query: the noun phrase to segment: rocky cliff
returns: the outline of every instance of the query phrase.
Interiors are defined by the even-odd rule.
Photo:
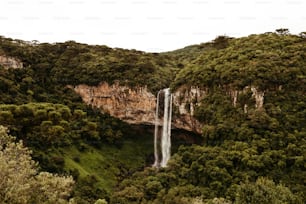
[[[7,68],[12,68],[16,69],[19,68],[23,68],[23,63],[19,60],[15,58],[6,56],[0,56],[0,66],[1,64],[4,68],[9,69]]]
[[[156,96],[149,92],[146,87],[131,88],[126,86],[121,86],[117,83],[110,85],[107,83],[101,83],[97,86],[79,85],[72,88],[80,95],[85,103],[99,109],[103,112],[120,119],[131,124],[146,124],[153,125],[155,121]],[[191,101],[198,102],[203,95],[205,93],[197,88],[193,87],[189,89],[181,89],[174,93],[173,96],[174,114],[172,127],[200,133],[201,131],[201,125],[193,116],[194,110],[196,103],[191,103]]]
[[[85,103],[99,109],[103,112],[127,122],[133,124],[154,124],[155,118],[155,113],[156,99],[154,95],[148,91],[146,87],[140,87],[132,89],[126,86],[121,86],[117,83],[110,85],[107,83],[101,83],[97,86],[79,85],[74,87],[74,89],[82,98]]]
[[[203,124],[200,123],[194,116],[195,109],[197,105],[200,105],[201,99],[207,95],[207,90],[202,90],[198,87],[193,86],[191,87],[181,87],[176,91],[173,94],[173,102],[174,110],[173,123],[175,127],[198,133],[201,133]]]
[[[83,84],[72,87],[76,93],[80,95],[85,103],[101,110],[102,112],[107,113],[128,123],[133,124],[145,124],[154,125],[155,119],[156,97],[145,87],[141,87],[131,88],[127,86],[122,86],[118,83],[111,85],[104,82],[96,86],[90,86]],[[208,94],[209,89],[201,89],[198,87],[182,87],[173,92],[173,114],[172,127],[192,131],[196,133],[201,133],[203,124],[200,123],[194,116],[196,106],[200,105],[201,99]],[[230,90],[226,92],[232,99],[233,106],[236,106],[239,93],[250,90],[255,101],[255,108],[262,109],[264,101],[264,93],[256,89],[256,87],[246,87],[243,91],[234,90]],[[245,104],[245,113],[248,107]]]

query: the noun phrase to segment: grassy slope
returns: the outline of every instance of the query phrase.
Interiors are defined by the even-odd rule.
[[[135,135],[124,140],[122,146],[118,147],[114,145],[104,144],[99,148],[95,148],[91,146],[87,145],[84,151],[80,151],[76,146],[73,146],[66,148],[60,150],[60,155],[64,157],[65,161],[65,170],[69,171],[75,169],[79,171],[81,179],[87,177],[85,176],[95,175],[98,180],[98,187],[105,189],[111,193],[113,189],[123,177],[121,176],[130,176],[136,171],[138,171],[144,167],[149,166],[153,163],[153,134],[152,130],[145,130],[149,127],[138,127],[141,132],[136,131]],[[172,135],[173,139],[172,144],[172,152],[177,152],[179,145],[189,145],[193,143],[198,143],[200,138],[196,135],[185,131],[181,132],[182,131],[175,130]],[[186,138],[182,138],[182,134],[189,139],[191,140],[187,142]],[[74,158],[80,159],[78,161]]]
[[[104,144],[98,149],[88,145],[87,144],[85,150],[81,151],[74,146],[67,148],[61,149],[61,153],[65,160],[65,169],[69,171],[75,169],[79,171],[81,179],[87,177],[85,176],[93,175],[97,178],[99,187],[111,192],[117,183],[119,179],[147,165],[146,162],[147,158],[153,153],[153,139],[151,133],[146,133],[143,135],[139,134],[125,140],[120,148],[114,145]],[[74,158],[80,159],[78,161]]]

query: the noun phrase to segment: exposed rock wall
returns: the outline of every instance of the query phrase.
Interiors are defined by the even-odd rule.
[[[201,133],[203,124],[202,124],[197,120],[195,119],[194,114],[196,106],[200,105],[201,99],[206,95],[207,95],[208,90],[202,90],[198,87],[193,86],[189,87],[182,87],[178,89],[174,94],[173,92],[173,105],[176,109],[176,114],[174,114],[173,121],[174,126],[178,128],[183,129],[190,131],[196,132],[197,133]]]
[[[102,83],[97,86],[79,85],[73,88],[82,98],[85,103],[93,106],[94,107],[98,108],[103,112],[107,113],[122,120],[132,124],[153,124],[155,120],[155,113],[156,99],[154,95],[148,91],[146,87],[140,87],[132,89],[126,86],[120,86],[118,83],[111,85],[107,83]]]
[[[263,108],[264,100],[264,93],[263,91],[259,91],[256,87],[251,87],[251,90],[253,94],[252,95],[255,99],[256,105],[255,103],[255,107],[258,109],[262,109]]]
[[[72,88],[80,95],[85,103],[101,110],[102,111],[131,124],[149,124],[153,125],[155,123],[155,119],[156,97],[148,91],[146,87],[130,88],[126,86],[120,86],[118,83],[111,85],[107,83],[101,83],[97,86],[79,85]],[[176,128],[184,129],[189,131],[193,131],[197,133],[201,133],[201,125],[193,116],[195,107],[200,102],[201,96],[205,93],[196,87],[192,87],[189,89],[179,90],[173,94],[173,104],[178,111],[178,115],[174,115],[172,125]]]
[[[9,68],[19,69],[17,68],[23,68],[23,63],[19,60],[15,58],[6,56],[0,56],[0,66],[1,64],[4,68],[8,69]]]
[[[251,86],[247,86],[242,90],[241,90],[227,89],[229,90],[225,93],[231,97],[233,106],[236,107],[237,105],[238,100],[238,96],[243,93],[246,93],[249,89],[252,93],[252,96],[255,100],[255,108],[258,109],[258,110],[263,108],[264,100],[264,91],[260,91],[257,87]],[[245,106],[247,106],[246,103]]]
[[[141,87],[131,88],[127,86],[122,86],[117,83],[110,85],[104,82],[96,86],[80,85],[72,87],[82,98],[85,103],[99,109],[104,113],[108,113],[112,116],[120,119],[131,124],[146,124],[153,125],[155,121],[156,96],[150,92],[146,87]],[[202,89],[193,86],[191,87],[182,87],[173,93],[173,115],[172,126],[176,128],[192,131],[197,133],[201,133],[203,124],[200,123],[194,116],[196,106],[200,105],[202,98],[208,95],[209,89]],[[262,109],[264,101],[264,92],[259,91],[256,87],[247,87],[241,91],[235,90],[229,90],[224,93],[228,94],[232,99],[233,106],[236,106],[238,102],[238,95],[250,89],[253,93],[252,97],[256,100],[255,108]],[[247,105],[245,104],[244,109],[247,114]]]

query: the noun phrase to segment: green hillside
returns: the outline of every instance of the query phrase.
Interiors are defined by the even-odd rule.
[[[179,71],[171,85],[173,91],[182,86],[186,87],[197,86],[208,92],[195,111],[196,118],[204,123],[202,136],[204,144],[188,147],[182,146],[172,158],[168,168],[156,172],[148,169],[123,182],[112,197],[112,203],[207,203],[304,203],[306,194],[305,181],[306,173],[305,168],[306,126],[306,39],[302,36],[298,36],[278,32],[250,36],[237,39],[222,37],[210,43],[191,46],[168,54],[179,60],[183,68]],[[248,87],[254,87],[264,93],[264,107],[260,109],[255,108],[255,101],[250,91],[242,91]],[[240,90],[235,107],[229,92]],[[216,44],[222,38],[222,43]],[[247,105],[247,112],[243,109]]]
[[[61,174],[71,174],[76,182],[72,195],[77,203],[92,203],[101,198],[110,203],[163,203],[167,204],[186,203],[304,203],[306,199],[306,44],[305,32],[299,35],[290,35],[286,29],[281,29],[274,33],[268,33],[239,38],[220,36],[210,42],[190,46],[170,52],[162,53],[147,53],[139,51],[82,44],[71,41],[53,44],[21,41],[3,37],[0,38],[0,56],[14,57],[23,63],[23,68],[9,69],[0,65],[0,124],[9,128],[10,134],[20,139],[33,151],[32,156],[39,164],[41,170]],[[173,139],[172,157],[167,168],[156,169],[151,167],[153,160],[153,127],[145,126],[132,126],[99,111],[85,105],[77,94],[67,86],[80,84],[97,85],[101,82],[116,83],[132,87],[145,86],[154,94],[162,88],[171,87],[172,92],[182,87],[196,86],[207,91],[205,96],[195,110],[195,116],[203,125],[200,140],[185,139],[198,136],[179,129],[172,132],[184,140]],[[264,94],[263,107],[255,108],[255,101],[251,87]],[[237,92],[237,101],[233,104],[232,92]],[[189,146],[190,141],[198,142]]]

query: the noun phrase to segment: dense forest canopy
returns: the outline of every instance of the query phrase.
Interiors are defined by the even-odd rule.
[[[32,150],[32,158],[38,162],[41,171],[73,176],[75,183],[71,196],[75,202],[82,203],[197,203],[304,203],[306,199],[305,179],[306,175],[306,43],[305,31],[298,35],[291,35],[287,29],[279,29],[274,33],[267,33],[238,38],[220,36],[210,42],[186,47],[182,49],[164,53],[147,53],[139,51],[88,45],[71,41],[53,44],[21,41],[3,37],[0,38],[0,55],[14,58],[22,62],[23,68],[13,69],[0,65],[0,124],[8,128],[10,133]],[[154,94],[160,89],[167,87],[174,91],[182,87],[190,87],[195,86],[206,91],[206,94],[195,109],[195,118],[203,124],[201,139],[197,144],[187,145],[183,143],[174,151],[168,167],[159,169],[151,168],[152,146],[152,133],[148,127],[134,127],[84,104],[81,99],[68,85],[97,85],[101,82],[117,83],[133,87],[146,86]],[[264,102],[263,107],[257,109],[250,86],[263,93]],[[233,105],[233,98],[229,93],[237,91],[237,99]]]
[[[153,92],[170,85],[169,77],[174,79],[174,74],[176,70],[176,66],[172,60],[169,60],[169,57],[156,53],[146,53],[141,51],[131,50],[127,50],[116,48],[113,49],[106,46],[91,46],[71,41],[63,43],[47,44],[49,43],[35,44],[1,37],[0,42],[0,50],[7,55],[15,57],[20,60],[32,71],[35,78],[33,80],[39,81],[45,87],[55,84],[62,85],[70,84],[72,85],[81,84],[96,85],[103,81],[111,83],[118,81],[122,84],[133,86],[148,86]]]
[[[306,53],[305,38],[299,36],[274,33],[265,33],[267,34],[253,35],[237,39],[225,38],[221,41],[223,45],[222,49],[215,49],[200,55],[189,63],[186,67],[179,72],[173,84],[174,87],[184,84],[203,86],[225,86],[229,85],[233,88],[240,89],[248,86],[253,85],[263,90],[267,89],[271,89],[280,85],[285,86],[298,87],[302,90],[305,86],[305,63]]]

